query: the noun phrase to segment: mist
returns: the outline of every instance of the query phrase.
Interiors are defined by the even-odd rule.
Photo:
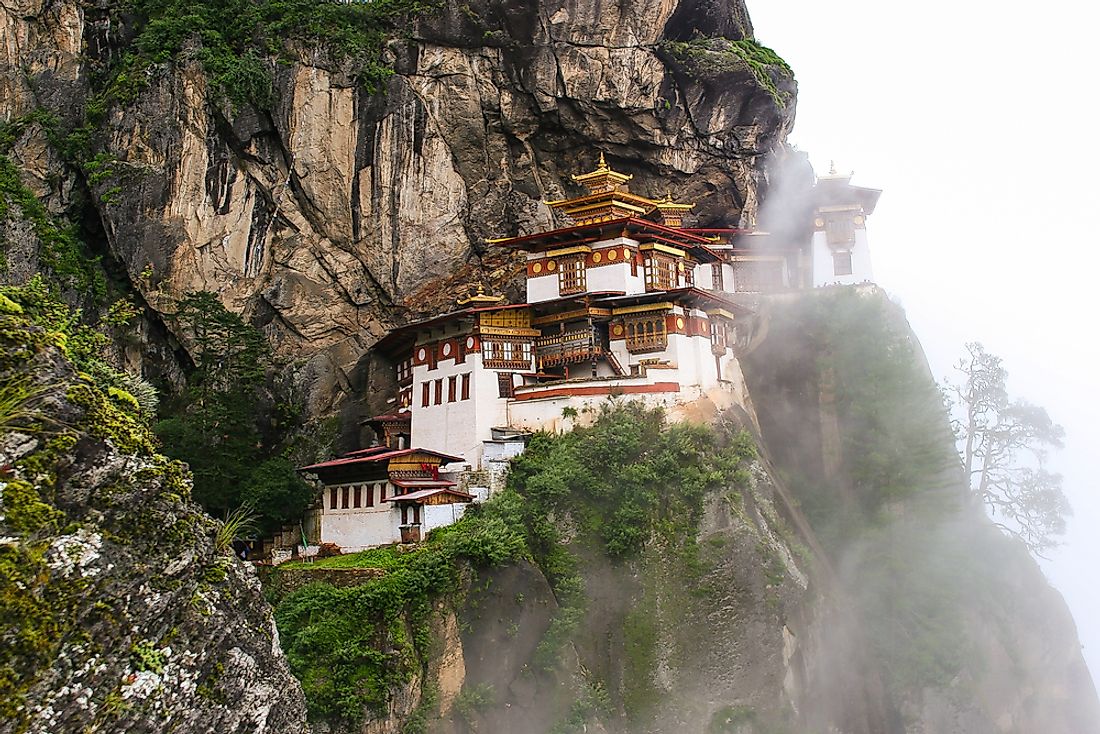
[[[885,190],[868,229],[877,281],[904,305],[937,378],[948,376],[966,341],[978,340],[1006,361],[1010,393],[1045,407],[1066,430],[1066,449],[1050,456],[1051,468],[1062,473],[1073,512],[1064,544],[1042,568],[1070,604],[1092,672],[1100,671],[1100,594],[1092,580],[1100,553],[1100,500],[1096,495],[1091,453],[1100,441],[1100,400],[1092,375],[1100,358],[1100,345],[1087,338],[1085,315],[1097,310],[1089,299],[1100,259],[1089,214],[1100,196],[1100,151],[1073,135],[1075,128],[1093,129],[1098,109],[1090,97],[1096,8],[1060,0],[1025,11],[1001,4],[932,2],[911,10],[867,0],[844,0],[826,5],[800,0],[749,2],[757,38],[784,56],[796,71],[799,83],[798,121],[791,139],[822,173],[834,158],[842,171],[855,170],[854,183]]]

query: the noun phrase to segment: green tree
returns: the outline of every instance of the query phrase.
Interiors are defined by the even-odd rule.
[[[189,293],[177,303],[176,318],[182,333],[186,335],[196,367],[189,377],[189,388],[173,412],[157,424],[156,431],[164,445],[164,453],[189,463],[194,479],[193,495],[210,513],[221,516],[241,506],[251,507],[261,531],[270,532],[301,517],[312,499],[312,489],[297,476],[285,446],[287,433],[296,420],[295,401],[288,393],[290,386],[273,380],[275,363],[263,334],[226,308],[212,292]]]
[[[1006,386],[1007,374],[1000,358],[987,352],[980,343],[973,342],[966,345],[967,354],[954,366],[960,378],[947,386],[961,414],[953,422],[959,441],[961,457],[972,495],[985,504],[998,528],[1023,541],[1036,555],[1056,544],[1054,537],[1065,532],[1065,518],[1071,511],[1062,489],[1062,476],[1045,470],[1044,465],[1049,449],[1063,447],[1064,429],[1052,421],[1044,408],[1009,398]]]

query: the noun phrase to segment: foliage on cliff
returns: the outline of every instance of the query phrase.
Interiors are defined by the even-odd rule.
[[[895,707],[920,698],[923,691],[973,685],[981,678],[991,643],[970,624],[977,619],[997,619],[997,625],[1007,625],[1019,583],[1015,576],[1026,555],[1023,548],[999,536],[967,491],[944,402],[902,311],[876,288],[835,289],[769,305],[767,338],[742,360],[769,448],[837,566],[844,592],[853,605],[846,617],[863,643]],[[996,639],[996,654],[1022,659],[1023,643],[1010,634]]]
[[[186,467],[159,454],[137,399],[94,374],[74,368],[95,366],[97,335],[48,296],[39,280],[23,288],[6,287],[0,293],[0,580],[0,732],[52,730],[115,732],[149,730],[172,718],[183,729],[201,725],[223,731],[299,732],[304,708],[291,685],[273,698],[255,687],[258,672],[290,684],[284,664],[270,656],[271,630],[244,620],[243,611],[260,601],[246,571],[230,557],[218,555],[211,540],[217,525],[190,502]],[[254,633],[239,638],[242,628]]]
[[[405,19],[438,4],[430,0],[373,0],[369,2],[311,2],[307,0],[233,0],[229,2],[177,0],[131,0],[122,7],[120,17],[133,23],[135,38],[120,62],[108,71],[103,90],[90,114],[93,123],[111,102],[129,103],[145,84],[151,70],[158,64],[181,58],[196,58],[202,65],[213,88],[235,105],[251,104],[265,110],[275,103],[273,77],[275,62],[293,59],[296,48],[324,48],[337,60],[349,58],[357,65],[357,76],[372,92],[392,72],[382,57],[384,41],[400,29]]]
[[[186,295],[179,303],[176,318],[193,343],[192,350],[196,363],[184,396],[170,407],[171,413],[155,425],[166,454],[187,462],[194,476],[194,496],[210,513],[221,514],[246,503],[260,515],[264,531],[271,532],[284,523],[297,521],[311,502],[313,492],[296,474],[286,436],[298,421],[299,410],[290,391],[271,376],[274,367],[269,347],[260,332],[226,309],[213,293],[201,292]]]
[[[303,683],[313,717],[355,722],[367,709],[382,710],[396,686],[423,672],[429,653],[428,625],[437,600],[457,608],[464,580],[479,571],[526,559],[536,563],[551,583],[560,608],[537,652],[538,665],[555,666],[559,650],[577,629],[585,601],[575,557],[562,541],[562,523],[568,517],[585,545],[615,561],[634,556],[656,535],[692,542],[704,493],[744,479],[744,462],[753,456],[751,441],[743,434],[726,435],[705,426],[682,424],[665,425],[663,413],[632,403],[605,406],[591,426],[562,435],[538,434],[513,468],[508,489],[481,507],[472,507],[459,523],[433,532],[425,543],[413,549],[384,548],[313,563],[312,569],[350,566],[382,569],[381,577],[345,589],[318,582],[278,599],[276,618],[292,669]]]

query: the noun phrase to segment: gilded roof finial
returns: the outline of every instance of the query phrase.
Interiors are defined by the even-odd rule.
[[[608,169],[606,162],[604,153],[601,151],[599,154],[599,160],[597,168],[600,169]]]
[[[504,300],[504,296],[493,296],[485,294],[483,284],[479,283],[476,294],[471,294],[457,300],[457,305],[478,304],[492,304],[499,303]]]
[[[830,160],[830,166],[829,175],[837,175],[837,171],[835,163],[835,160]]]

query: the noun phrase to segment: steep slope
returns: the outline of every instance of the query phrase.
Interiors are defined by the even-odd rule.
[[[245,734],[291,734],[307,732],[301,687],[288,671],[271,615],[253,570],[219,545],[220,526],[188,499],[190,482],[185,466],[157,454],[148,431],[136,417],[136,399],[118,389],[101,390],[88,374],[76,374],[61,350],[78,336],[33,325],[43,304],[0,296],[0,712],[0,732],[124,732],[211,731]]]
[[[743,367],[771,455],[821,538],[834,567],[842,605],[829,611],[825,623],[830,631],[809,656],[807,712],[821,725],[845,718],[837,703],[850,681],[836,670],[865,649],[871,671],[883,680],[883,730],[892,732],[1059,733],[1100,731],[1100,705],[1067,607],[1023,546],[1002,535],[970,499],[962,479],[942,403],[918,343],[900,310],[877,288],[832,289],[764,303]]]
[[[11,40],[0,56],[0,107],[14,120],[43,108],[58,116],[62,133],[93,120],[78,142],[86,148],[68,168],[43,128],[33,124],[15,140],[11,153],[29,184],[59,212],[72,204],[73,192],[86,188],[88,212],[100,220],[110,252],[155,310],[170,315],[173,299],[190,290],[213,290],[234,310],[262,326],[280,353],[300,359],[301,383],[310,386],[313,412],[325,412],[363,385],[356,367],[367,347],[409,312],[446,309],[470,282],[438,286],[425,304],[426,286],[470,265],[466,278],[506,288],[517,271],[499,256],[485,258],[484,240],[549,224],[543,201],[563,194],[570,174],[591,165],[600,150],[658,196],[668,189],[697,204],[701,224],[752,222],[767,184],[768,159],[780,154],[793,117],[794,84],[784,64],[752,43],[747,14],[741,0],[619,3],[555,2],[530,5],[496,0],[415,4],[416,18],[391,21],[382,60],[397,70],[373,96],[359,74],[361,58],[342,59],[320,40],[291,38],[280,63],[243,54],[239,73],[271,74],[272,93],[250,103],[232,103],[203,63],[203,40],[195,38],[179,53],[134,71],[125,57],[137,29],[124,4],[27,0],[0,8],[0,25]]]

